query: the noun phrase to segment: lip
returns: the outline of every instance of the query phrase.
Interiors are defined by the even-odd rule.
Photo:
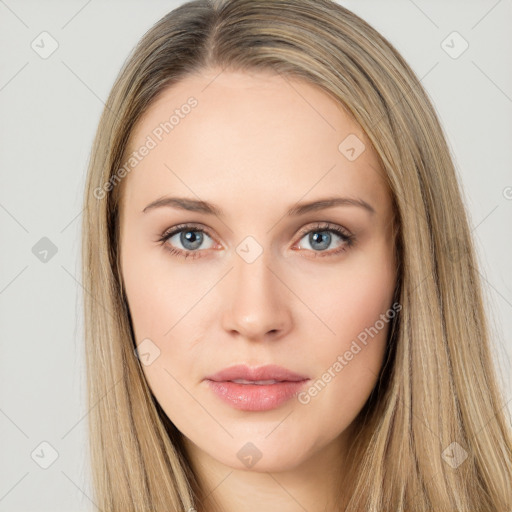
[[[209,376],[204,379],[208,384],[210,389],[222,400],[237,409],[247,411],[262,411],[271,410],[279,407],[296,395],[309,379],[309,377],[293,372],[285,368],[275,365],[267,365],[253,368],[246,365],[235,365]],[[234,380],[255,381],[263,381],[263,384],[239,383]],[[272,383],[265,381],[276,381]]]

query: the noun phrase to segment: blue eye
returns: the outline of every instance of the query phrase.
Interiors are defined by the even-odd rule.
[[[313,228],[302,232],[300,240],[307,236],[308,245],[312,248],[307,251],[313,253],[313,257],[333,256],[349,249],[354,243],[355,237],[342,228],[328,223],[319,224]],[[176,226],[162,234],[158,241],[172,254],[181,257],[186,258],[190,257],[194,258],[201,257],[201,250],[198,249],[204,244],[205,236],[212,240],[209,247],[203,247],[203,249],[211,249],[214,245],[213,240],[203,228],[191,224]],[[329,251],[324,250],[332,244],[333,234],[341,240],[341,245],[336,249]],[[181,244],[182,249],[174,247],[177,244]],[[173,243],[169,243],[175,236],[176,238]]]
[[[209,237],[204,229],[191,225],[186,225],[184,226],[178,226],[169,232],[164,233],[159,240],[171,254],[181,256],[185,258],[190,257],[194,258],[200,256],[198,249],[204,241],[205,235]],[[170,244],[169,243],[173,237],[177,237],[177,241],[182,245],[184,249],[177,249]]]
[[[306,238],[311,250],[316,253],[315,256],[331,256],[347,250],[347,249],[353,245],[354,241],[354,237],[338,227],[331,227],[327,226],[319,226],[312,230],[307,231],[302,238]],[[337,238],[341,239],[341,246],[333,251],[325,251],[331,244],[333,240],[333,233]]]

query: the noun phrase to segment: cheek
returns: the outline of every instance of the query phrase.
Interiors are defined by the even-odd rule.
[[[386,330],[379,319],[391,308],[396,280],[396,274],[393,261],[389,256],[388,246],[384,245],[377,250],[366,254],[357,254],[357,257],[349,258],[338,266],[330,268],[315,276],[315,286],[311,286],[311,278],[297,280],[305,286],[298,289],[298,293],[323,322],[324,326],[320,325],[319,337],[332,342],[327,345],[341,349],[356,337],[364,338],[364,333],[378,322],[377,330]]]
[[[197,271],[193,272],[193,266],[176,264],[176,258],[171,262],[171,257],[162,247],[154,246],[142,247],[134,242],[133,237],[127,237],[123,247],[121,259],[123,277],[136,340],[138,344],[145,338],[149,338],[160,344],[163,340],[172,336],[174,331],[179,330],[179,323],[192,311],[195,304],[208,291],[209,281],[197,279]]]
[[[396,275],[393,261],[387,246],[383,244],[380,249],[347,261],[346,265],[332,270],[330,276],[324,275],[321,280],[326,287],[321,295],[316,287],[314,296],[309,291],[310,303],[314,311],[327,327],[320,326],[323,333],[318,335],[318,342],[315,346],[316,372],[316,379],[303,397],[303,404],[310,403],[314,409],[318,408],[318,414],[327,414],[335,425],[354,417],[364,404],[375,384],[382,366],[390,327],[399,310],[392,304]],[[331,408],[335,404],[342,405],[338,408]],[[304,288],[302,297],[307,293]]]
[[[199,341],[205,338],[204,333],[208,331],[206,315],[203,314],[208,292],[218,279],[207,271],[201,273],[196,265],[180,264],[161,247],[143,248],[126,239],[125,256],[121,260],[128,304],[131,315],[134,334],[143,373],[150,388],[158,401],[167,412],[187,410],[194,413],[196,423],[205,422],[204,428],[208,429],[208,418],[203,417],[203,411],[185,390],[190,382],[198,382],[202,377],[201,366],[195,364],[204,360],[204,348]]]
[[[123,248],[121,260],[123,277],[133,328],[135,339],[142,365],[142,369],[151,390],[167,411],[175,411],[190,407],[190,398],[179,384],[186,382],[190,375],[190,364],[194,359],[194,340],[199,337],[200,322],[197,322],[195,306],[201,297],[206,294],[211,285],[209,280],[197,280],[197,270],[193,275],[191,266],[169,265],[169,255],[162,249],[154,247],[150,250],[139,247],[128,238]],[[199,408],[196,412],[197,417],[202,416]]]

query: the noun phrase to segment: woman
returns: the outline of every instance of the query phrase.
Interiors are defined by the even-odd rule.
[[[494,369],[473,244],[451,157],[432,105],[414,73],[388,41],[355,14],[329,0],[197,0],[173,10],[145,34],[116,80],[99,124],[86,185],[83,236],[86,335],[92,464],[96,505],[103,510],[215,510],[500,511],[512,509],[512,439]]]

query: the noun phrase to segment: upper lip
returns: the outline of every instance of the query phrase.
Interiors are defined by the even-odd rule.
[[[276,381],[299,381],[306,380],[309,378],[277,365],[268,365],[256,367],[250,367],[243,364],[241,365],[237,365],[226,368],[212,375],[206,377],[206,380],[219,381],[229,381],[238,379],[242,379],[250,381],[275,380]]]

